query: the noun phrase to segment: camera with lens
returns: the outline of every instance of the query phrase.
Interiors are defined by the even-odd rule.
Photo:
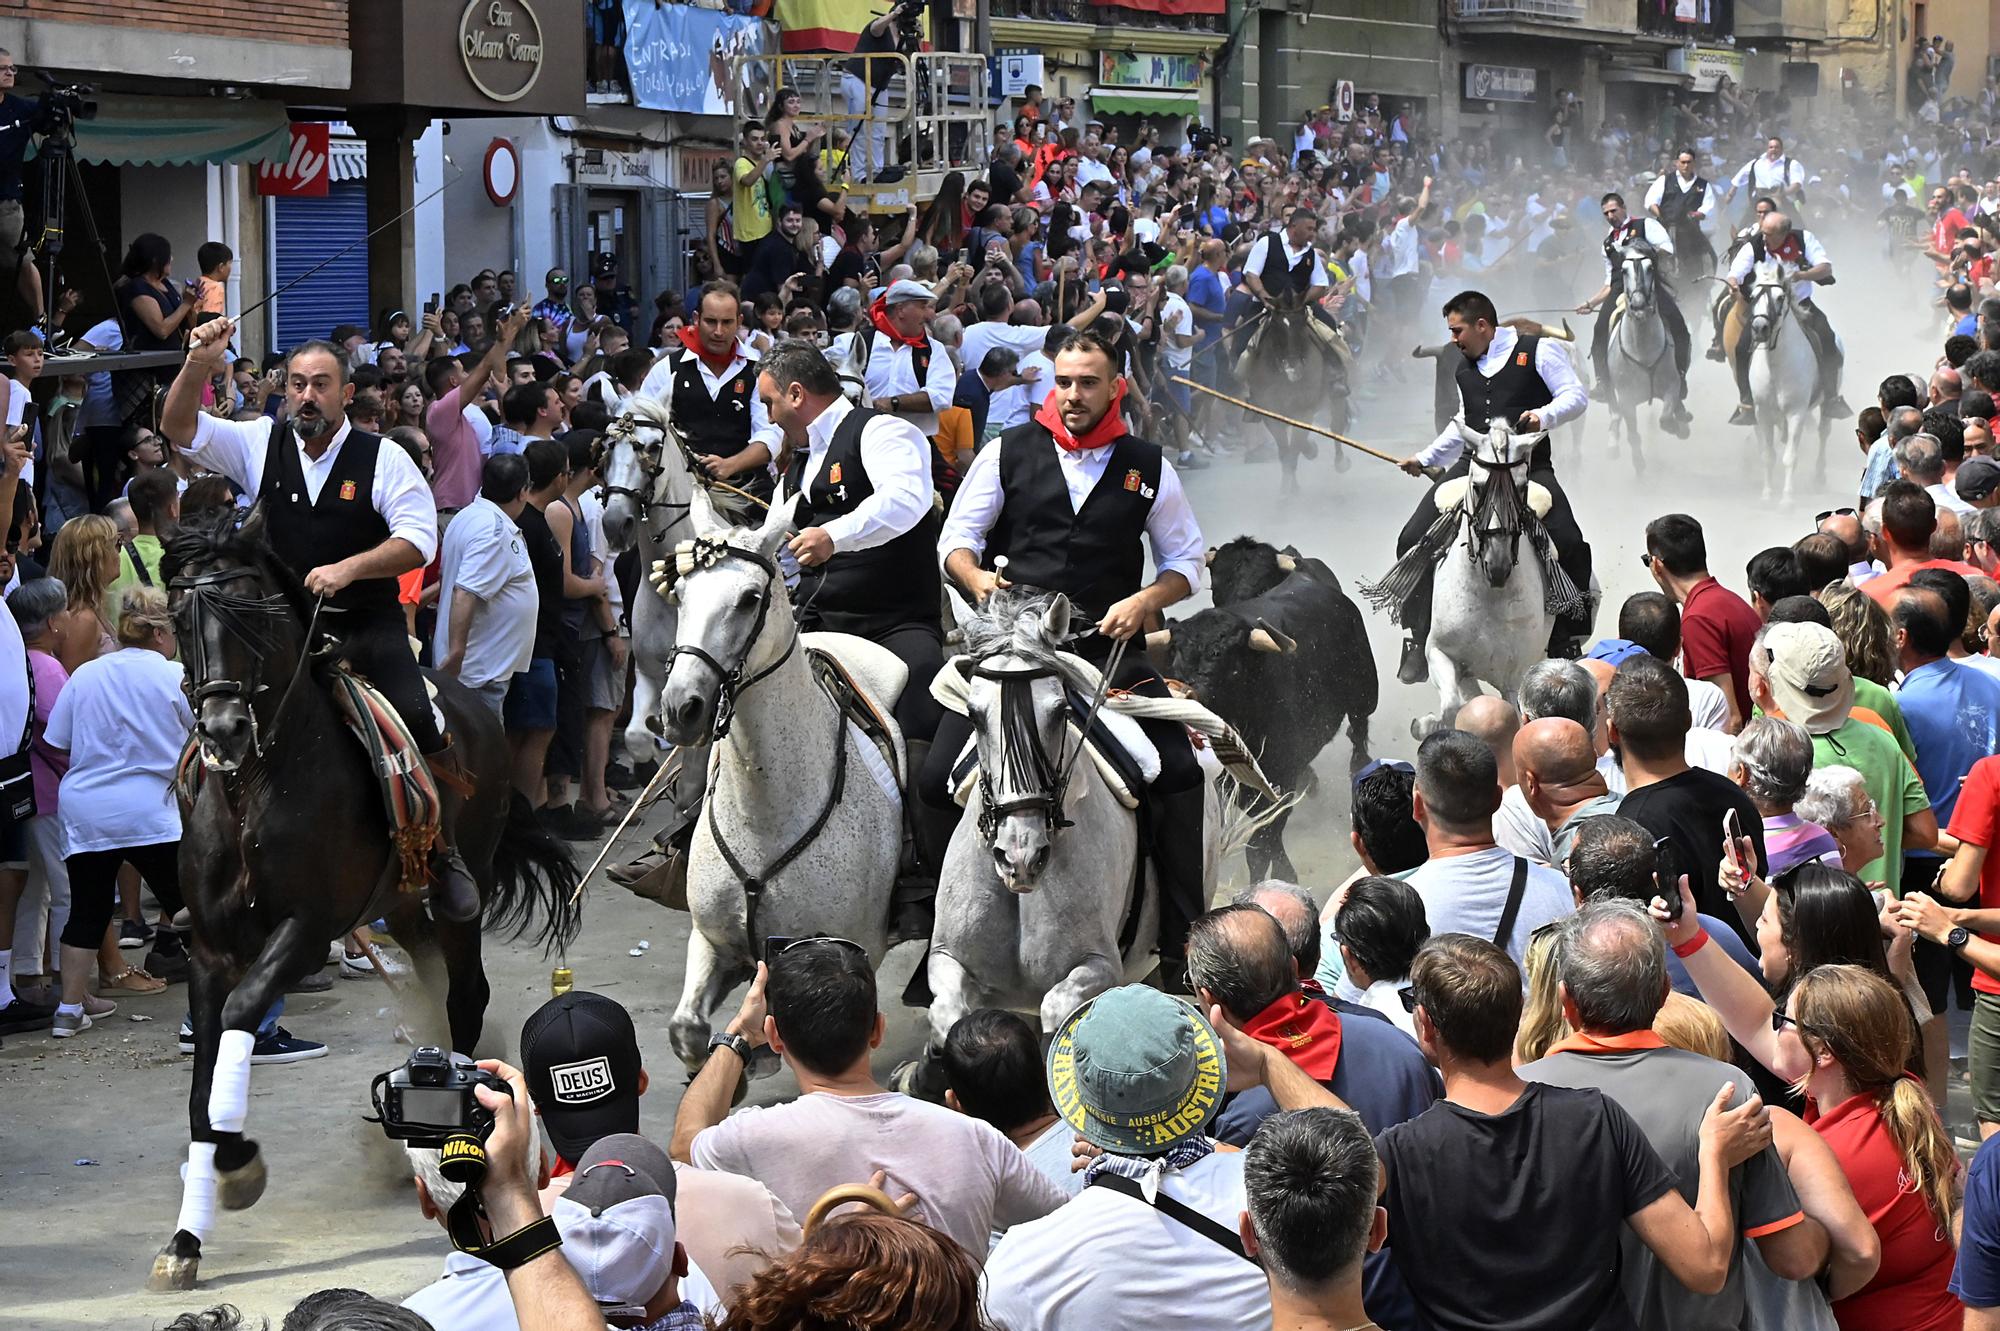
[[[70,85],[56,84],[49,87],[40,94],[39,100],[43,110],[58,120],[91,120],[97,118],[99,107],[93,96],[95,89],[87,85]]]
[[[921,29],[924,6],[920,0],[903,0],[897,10],[896,27],[899,50],[914,52],[920,49],[922,40]]]
[[[376,1118],[389,1138],[416,1146],[444,1150],[449,1164],[454,1148],[465,1138],[476,1148],[492,1133],[494,1114],[479,1103],[473,1091],[480,1084],[511,1095],[507,1082],[473,1065],[471,1061],[433,1045],[417,1048],[402,1066],[377,1075],[370,1087]],[[478,1150],[482,1171],[485,1152]]]

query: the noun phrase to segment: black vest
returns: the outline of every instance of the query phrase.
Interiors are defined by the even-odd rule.
[[[683,349],[677,356],[669,395],[674,426],[696,454],[731,458],[750,444],[752,400],[758,375],[757,362],[746,360],[722,384],[718,393],[711,397],[696,353]],[[736,475],[729,482],[768,501],[772,494],[772,478],[767,467]]]
[[[1637,218],[1630,218],[1627,222],[1607,233],[1602,246],[1603,255],[1611,267],[1613,287],[1622,286],[1622,266],[1618,248],[1630,240],[1645,241],[1644,224]]]
[[[824,564],[801,571],[794,599],[802,629],[821,629],[873,637],[905,625],[920,624],[940,633],[941,579],[936,555],[941,522],[933,506],[911,530],[870,549],[837,553]],[[794,512],[794,526],[800,531],[852,512],[875,492],[862,459],[861,436],[866,423],[881,413],[859,408],[851,410],[834,432],[816,478],[801,491],[809,453],[796,451],[786,474],[787,491],[801,494]]]
[[[1691,187],[1685,190],[1681,189],[1677,173],[1669,172],[1665,177],[1660,209],[1661,221],[1670,226],[1685,221],[1696,210],[1708,187],[1708,181],[1698,176],[1694,178]]]
[[[1514,426],[1522,413],[1546,406],[1554,396],[1535,365],[1540,337],[1523,335],[1518,337],[1516,347],[1500,370],[1490,378],[1482,374],[1473,358],[1463,356],[1455,374],[1467,427],[1476,432],[1485,432],[1494,418],[1499,417]]]
[[[1114,442],[1101,477],[1079,510],[1073,507],[1052,433],[1034,420],[1004,432],[992,446],[1001,449],[998,471],[1003,505],[987,539],[982,563],[990,570],[996,556],[1007,556],[1009,582],[1064,592],[1092,623],[1101,618],[1111,605],[1142,590],[1145,528],[1158,494],[1163,468],[1161,447],[1128,434]]]
[[[350,428],[315,503],[309,494],[291,424],[283,421],[272,427],[258,499],[267,514],[267,535],[275,553],[299,578],[315,567],[335,563],[375,548],[391,535],[388,521],[375,509],[371,494],[382,437]],[[397,581],[391,577],[356,581],[326,601],[329,609],[383,613],[400,617]]]
[[[1275,299],[1290,294],[1302,296],[1311,288],[1316,252],[1310,244],[1298,263],[1287,265],[1284,249],[1285,238],[1283,232],[1271,232],[1268,237],[1265,261],[1258,275],[1267,293]]]

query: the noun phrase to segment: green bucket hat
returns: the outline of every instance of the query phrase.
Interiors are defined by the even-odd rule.
[[[1053,1104],[1066,1123],[1089,1142],[1120,1155],[1155,1156],[1202,1131],[1218,1112],[1228,1077],[1223,1049],[1217,1034],[1194,1004],[1142,984],[1111,989],[1079,1006],[1059,1027],[1046,1059]]]

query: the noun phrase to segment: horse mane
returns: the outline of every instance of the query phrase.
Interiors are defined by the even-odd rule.
[[[1089,694],[1095,690],[1096,680],[1085,678],[1076,668],[1079,662],[1065,645],[1051,641],[1043,627],[1043,617],[1058,593],[1032,587],[1011,587],[996,590],[966,624],[964,629],[967,653],[974,661],[1001,654],[1013,655],[1033,665],[1056,671],[1070,688]]]
[[[277,557],[263,535],[261,504],[245,510],[232,505],[221,505],[193,515],[163,542],[159,571],[162,582],[171,584],[185,566],[224,561],[256,568],[275,585],[295,611],[302,616],[309,614],[311,600],[301,580]]]
[[[632,416],[665,432],[677,433],[671,419],[670,408],[667,403],[640,395],[635,394],[626,401],[620,412],[620,416]]]

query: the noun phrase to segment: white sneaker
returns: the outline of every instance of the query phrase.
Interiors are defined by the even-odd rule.
[[[87,1012],[79,1012],[71,1015],[58,1010],[52,1019],[51,1036],[57,1039],[65,1039],[76,1035],[92,1026],[93,1022]]]
[[[343,950],[339,957],[339,971],[342,977],[348,979],[366,979],[375,978],[377,972],[367,956],[350,956]]]

